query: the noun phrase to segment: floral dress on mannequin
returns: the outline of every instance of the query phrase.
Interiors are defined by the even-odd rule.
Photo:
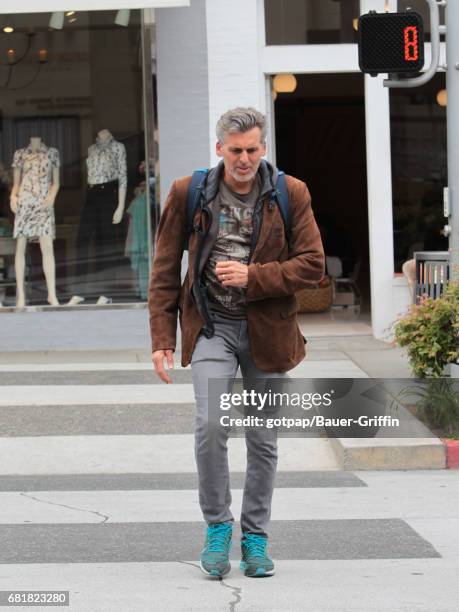
[[[20,170],[21,174],[17,213],[15,217],[13,236],[17,238],[24,235],[30,242],[38,242],[40,236],[50,236],[55,240],[55,226],[54,207],[44,207],[44,201],[52,185],[53,169],[60,166],[59,152],[56,148],[48,147],[42,143],[38,149],[33,149],[29,146],[15,151],[12,167]]]

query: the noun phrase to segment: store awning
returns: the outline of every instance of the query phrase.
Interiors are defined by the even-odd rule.
[[[190,5],[190,0],[97,0],[97,3],[93,0],[45,0],[43,3],[36,0],[22,0],[19,2],[16,0],[1,0],[0,7],[0,14],[31,13],[46,13],[58,11],[79,11],[132,9],[181,7]]]

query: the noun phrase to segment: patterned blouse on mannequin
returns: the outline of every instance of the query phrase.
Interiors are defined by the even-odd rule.
[[[17,238],[24,235],[29,242],[38,242],[40,236],[50,236],[55,240],[55,226],[54,207],[45,207],[43,204],[52,184],[53,169],[60,166],[59,151],[42,143],[38,149],[33,149],[29,146],[15,151],[12,166],[20,171],[21,179],[18,197],[18,208],[15,217],[13,236]]]
[[[116,180],[119,180],[119,187],[126,188],[127,184],[127,173],[126,150],[124,145],[120,142],[114,139],[113,135],[107,130],[102,130],[98,135],[95,143],[90,146],[88,150],[87,166],[88,174],[88,185],[98,185]]]

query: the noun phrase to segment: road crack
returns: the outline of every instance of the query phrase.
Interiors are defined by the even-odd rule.
[[[104,519],[100,524],[106,523],[109,519],[109,515],[104,515],[100,512],[71,506],[67,505],[40,499],[31,495],[29,495],[23,492],[20,492],[20,495],[39,502],[42,503],[63,507],[69,509],[75,510],[83,512],[91,513],[101,517]]]
[[[233,586],[227,583],[222,579],[221,580],[221,585],[232,590],[234,595],[236,599],[234,601],[230,601],[229,604],[229,608],[230,612],[235,612],[237,604],[241,603],[242,597],[242,588]]]
[[[184,561],[180,560],[178,562],[183,564],[187,564],[197,568],[200,570],[201,570],[200,566],[194,563]]]
[[[236,587],[229,584],[224,581],[222,577],[219,577],[218,582],[224,587],[228,588],[232,590],[236,600],[229,602],[229,608],[230,612],[236,612],[236,605],[241,602],[242,598],[242,588]],[[201,571],[202,571],[199,565],[194,563],[183,561],[177,561],[180,563],[186,564],[195,567]]]

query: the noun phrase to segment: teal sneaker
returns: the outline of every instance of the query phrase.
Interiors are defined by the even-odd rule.
[[[266,552],[267,542],[267,538],[257,534],[245,533],[241,541],[242,560],[240,564],[240,569],[244,571],[246,577],[259,577],[270,576],[275,573],[273,561],[269,557]]]
[[[213,577],[221,577],[225,575],[230,571],[231,567],[229,560],[229,554],[232,544],[232,523],[217,523],[208,525],[207,531],[207,535],[204,547],[201,554],[200,563],[200,567],[204,573]]]

